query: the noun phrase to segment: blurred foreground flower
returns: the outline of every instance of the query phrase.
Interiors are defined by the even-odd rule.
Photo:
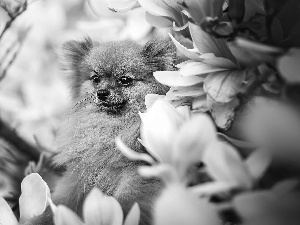
[[[285,54],[279,58],[278,59],[277,63],[278,69],[282,77],[289,83],[300,83],[300,77],[299,73],[300,69],[300,48],[292,48]]]
[[[123,213],[122,209],[120,205],[114,197],[107,196],[101,192],[99,188],[94,188],[87,196],[84,202],[83,207],[83,214],[84,224],[79,216],[67,207],[63,205],[56,206],[50,201],[50,205],[52,210],[54,214],[54,224],[57,225],[114,225],[138,225],[140,218],[140,211],[139,207],[137,203],[134,204],[128,214],[123,223]]]
[[[24,178],[21,184],[21,189],[22,193],[19,199],[20,219],[19,223],[23,223],[38,215],[42,214],[46,208],[48,204],[48,200],[50,197],[50,190],[48,186],[42,178],[36,173],[32,173]],[[18,222],[13,213],[10,207],[4,199],[0,196],[0,225],[17,225]]]
[[[196,114],[191,116],[188,107],[179,107],[175,109],[168,101],[158,99],[146,113],[141,114],[142,125],[141,126],[141,131],[142,143],[146,148],[150,155],[138,153],[126,147],[119,137],[116,140],[117,145],[123,154],[129,158],[135,160],[143,160],[153,165],[149,167],[145,166],[140,168],[140,173],[144,176],[151,177],[153,176],[160,177],[167,182],[180,182],[186,184],[188,178],[187,174],[191,167],[201,162],[203,151],[213,143],[217,141],[216,129],[211,119],[206,114]]]
[[[298,225],[300,220],[300,196],[299,192],[295,191],[297,185],[299,185],[299,181],[295,180],[284,180],[275,185],[272,189],[268,190],[240,194],[236,196],[233,200],[233,206],[236,211],[241,218],[244,224],[251,225],[280,225],[285,224],[294,225]]]
[[[248,190],[252,189],[259,180],[264,174],[266,170],[269,166],[271,162],[271,158],[268,152],[259,149],[254,152],[244,161],[239,154],[230,144],[219,142],[209,146],[206,150],[203,155],[203,160],[206,166],[207,173],[215,180],[213,182],[209,182],[191,187],[192,190],[200,196],[204,196],[211,195],[223,192],[227,192],[231,190]]]
[[[154,209],[154,225],[193,225],[218,225],[222,223],[218,215],[216,208],[208,200],[204,198],[200,199],[192,192],[191,192],[182,185],[178,184],[171,184],[166,187],[163,191],[156,203]]]

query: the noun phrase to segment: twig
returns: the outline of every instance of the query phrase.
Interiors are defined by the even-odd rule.
[[[0,137],[1,137],[10,144],[15,147],[16,150],[23,154],[27,155],[29,159],[34,161],[37,162],[38,162],[40,154],[40,151],[35,147],[30,144],[18,136],[15,131],[11,128],[5,123],[0,119]]]
[[[30,29],[30,27],[27,28],[19,32],[19,34],[18,41],[15,41],[12,45],[6,52],[4,56],[4,57],[7,56],[13,51],[15,45],[16,46],[17,44],[17,48],[14,51],[14,52],[6,66],[0,72],[0,81],[5,77],[6,73],[9,68],[13,63],[18,55],[22,47],[24,41]],[[0,60],[3,61],[3,59]],[[0,65],[1,67],[1,62]]]
[[[1,34],[0,35],[0,40],[4,34],[11,26],[15,19],[19,16],[25,11],[26,11],[28,3],[27,4],[27,0],[26,0],[23,5],[21,9],[19,9],[19,11],[15,14],[10,14],[9,12],[9,14],[11,18],[11,20],[6,23],[4,28]]]

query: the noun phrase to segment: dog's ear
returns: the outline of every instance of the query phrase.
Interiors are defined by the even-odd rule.
[[[62,47],[62,64],[64,69],[72,69],[70,70],[76,69],[85,57],[93,47],[94,45],[93,41],[88,37],[81,41],[76,41],[74,40],[65,42]]]
[[[62,45],[62,48],[60,56],[60,61],[62,70],[71,72],[70,76],[68,78],[71,85],[72,92],[73,98],[77,98],[79,96],[80,88],[83,83],[86,79],[86,67],[83,63],[85,58],[89,53],[96,43],[92,41],[89,37],[88,37],[83,40],[84,41],[79,41],[71,40],[73,41],[68,41]]]
[[[174,66],[176,62],[177,59],[176,54],[176,48],[172,42],[171,40],[157,38],[146,43],[147,44],[143,47],[142,54],[147,64],[151,66],[153,70],[153,72],[156,71],[174,70]]]

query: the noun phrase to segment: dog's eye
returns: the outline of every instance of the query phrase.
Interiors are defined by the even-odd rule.
[[[126,86],[130,85],[133,81],[133,78],[126,76],[122,76],[119,80],[122,85]]]
[[[94,75],[90,78],[91,80],[94,84],[99,84],[100,83],[100,79],[98,75]]]

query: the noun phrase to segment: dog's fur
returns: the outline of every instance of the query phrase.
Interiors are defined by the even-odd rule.
[[[143,148],[137,140],[139,136],[140,119],[137,113],[145,111],[144,99],[145,95],[150,93],[165,94],[166,88],[155,81],[152,72],[159,70],[174,70],[174,65],[176,58],[176,52],[173,46],[169,41],[157,40],[149,42],[143,47],[129,41],[119,42],[97,43],[88,38],[83,41],[69,41],[63,45],[64,68],[72,71],[71,82],[71,90],[75,102],[79,102],[75,108],[70,114],[68,120],[59,132],[57,147],[60,152],[55,159],[55,164],[67,168],[65,173],[51,196],[55,204],[64,204],[82,216],[82,204],[86,196],[93,187],[98,187],[105,193],[113,196],[121,203],[125,216],[135,201],[141,206],[141,224],[151,224],[151,206],[162,186],[160,181],[153,179],[144,179],[137,174],[137,167],[142,163],[129,160],[120,153],[115,144],[115,138],[120,135],[125,144],[136,151],[144,152]],[[44,213],[28,224],[47,225],[53,224],[51,211],[49,207]],[[100,90],[106,90],[106,95],[102,98],[97,95]],[[121,84],[123,78],[130,83]]]

